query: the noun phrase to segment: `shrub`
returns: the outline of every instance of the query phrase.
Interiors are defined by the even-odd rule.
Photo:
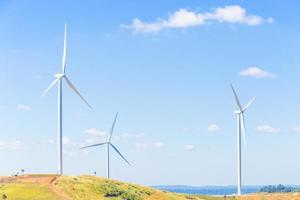
[[[104,194],[104,196],[109,198],[112,197],[117,197],[123,200],[142,200],[143,198],[143,196],[150,196],[151,194],[151,192],[145,189],[141,189],[135,186],[136,185],[125,184],[121,184],[116,182],[110,181],[106,181],[106,182],[100,185],[100,188]]]
[[[267,186],[260,189],[260,192],[275,193],[284,193],[291,192],[295,189],[293,187],[287,186],[285,186],[280,184],[276,186]]]

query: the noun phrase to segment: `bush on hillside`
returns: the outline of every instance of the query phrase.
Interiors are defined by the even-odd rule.
[[[122,199],[123,200],[142,200],[144,196],[148,196],[151,195],[151,192],[146,190],[139,189],[139,188],[133,185],[123,184],[118,183],[111,181],[106,181],[106,182],[100,185],[100,187],[104,194],[104,196],[109,198],[112,197],[118,197]]]

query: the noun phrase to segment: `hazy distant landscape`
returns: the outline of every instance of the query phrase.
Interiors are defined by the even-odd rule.
[[[237,188],[236,186],[188,186],[176,186],[166,185],[162,185],[160,186],[152,186],[155,188],[162,190],[164,190],[177,193],[195,194],[214,195],[231,195],[236,194]],[[260,191],[260,189],[264,187],[265,186],[243,186],[243,194],[245,194],[256,193]]]
[[[162,185],[158,185],[160,186],[153,186],[153,187],[158,189],[177,193],[194,194],[215,195],[235,195],[236,193],[237,187],[235,186],[187,186],[181,185],[183,186]],[[298,192],[300,191],[299,186],[287,186],[279,184],[277,185],[258,185],[246,186],[248,185],[243,186],[243,190],[242,191],[243,194],[264,193],[285,193]]]

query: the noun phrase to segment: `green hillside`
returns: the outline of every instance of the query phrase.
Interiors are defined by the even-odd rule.
[[[11,177],[5,177],[0,179],[0,199],[6,196],[8,200],[212,200],[222,199],[224,198],[197,196],[183,195],[161,191],[147,187],[145,187],[113,180],[109,180],[92,176],[60,176],[60,177],[52,175],[27,175],[29,176]]]

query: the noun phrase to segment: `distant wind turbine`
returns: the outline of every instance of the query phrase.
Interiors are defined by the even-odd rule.
[[[241,195],[242,177],[241,172],[242,174],[241,163],[241,134],[243,134],[243,138],[246,151],[247,152],[246,134],[245,127],[244,113],[249,107],[252,104],[256,97],[253,97],[246,106],[242,107],[241,103],[235,90],[234,89],[233,85],[231,85],[231,88],[234,94],[234,95],[238,108],[239,109],[233,112],[237,115],[237,122],[238,126],[237,130],[238,136],[238,146],[237,144],[238,150],[238,176],[237,195],[239,196]]]
[[[112,126],[109,133],[109,138],[107,142],[100,143],[92,145],[90,145],[82,147],[80,148],[83,149],[98,146],[107,145],[107,178],[110,179],[110,147],[112,147],[119,155],[129,166],[130,164],[126,159],[120,152],[111,142],[112,137],[115,125],[118,115],[118,113],[117,112],[113,122]]]
[[[63,135],[62,118],[62,80],[64,79],[70,88],[86,103],[88,107],[92,108],[79,92],[67,77],[65,72],[66,68],[66,64],[67,44],[67,25],[65,22],[64,42],[63,52],[62,63],[62,72],[54,75],[55,79],[44,92],[42,95],[43,97],[54,85],[58,84],[58,168],[57,173],[60,175],[64,174],[63,173],[63,158],[62,151],[63,147],[62,142]]]

